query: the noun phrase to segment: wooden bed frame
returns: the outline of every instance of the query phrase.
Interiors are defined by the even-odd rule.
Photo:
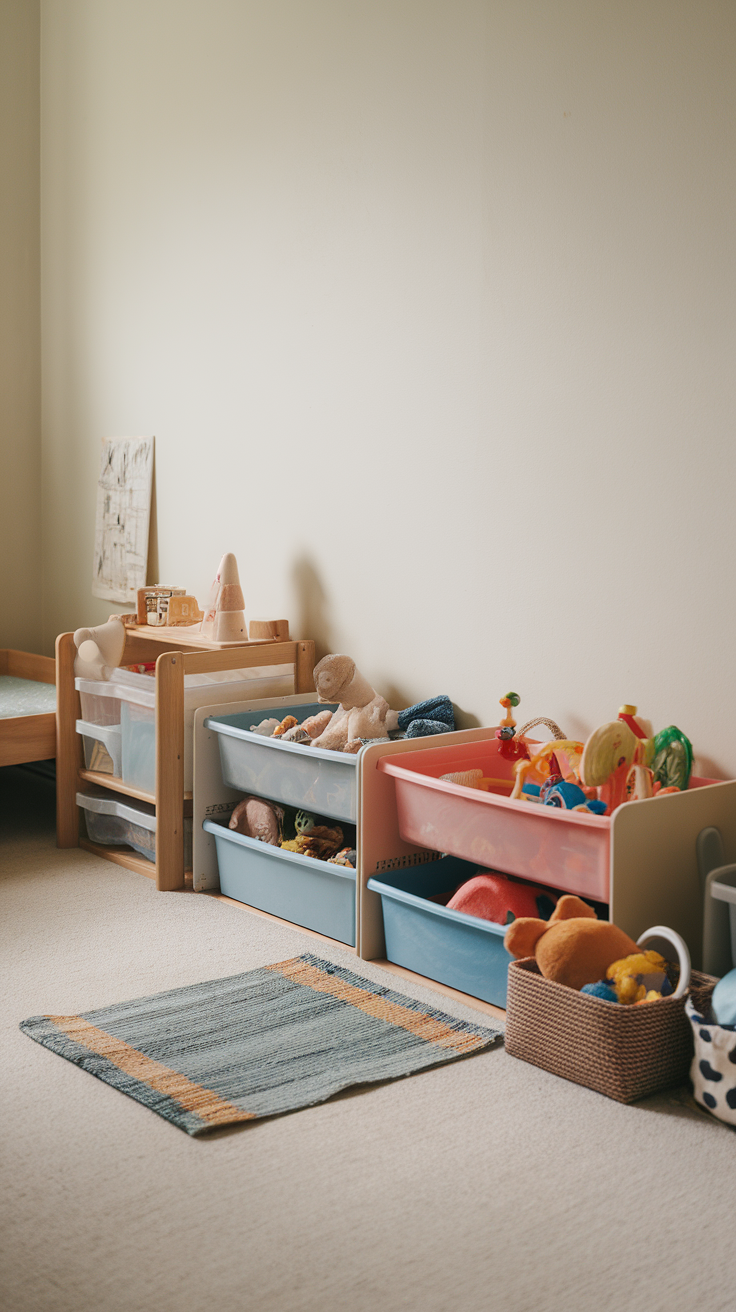
[[[56,719],[54,711],[41,714],[16,716],[9,718],[0,718],[0,767],[56,758]],[[0,675],[8,676],[50,684],[56,683],[55,664],[53,658],[11,649],[0,649]]]

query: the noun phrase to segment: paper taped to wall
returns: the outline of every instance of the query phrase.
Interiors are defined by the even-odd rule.
[[[153,465],[154,437],[103,439],[98,483],[92,592],[96,596],[111,600],[136,603],[138,588],[145,586],[146,579]]]

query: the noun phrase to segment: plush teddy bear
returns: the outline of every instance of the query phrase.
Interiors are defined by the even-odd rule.
[[[549,921],[530,917],[519,917],[509,926],[504,939],[506,950],[516,958],[534,956],[542,976],[577,990],[604,979],[611,964],[639,951],[636,943],[618,927],[606,921],[599,921],[593,908],[577,896],[562,895]]]

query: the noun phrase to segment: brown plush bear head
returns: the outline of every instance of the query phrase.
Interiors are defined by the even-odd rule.
[[[637,951],[637,945],[629,936],[610,922],[598,920],[593,909],[581,899],[572,895],[564,895],[559,900],[549,921],[528,917],[517,918],[508,928],[504,941],[506,949],[515,958],[534,956],[542,976],[578,990],[584,985],[602,980],[612,963]]]

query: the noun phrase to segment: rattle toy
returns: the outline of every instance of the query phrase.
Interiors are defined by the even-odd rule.
[[[622,803],[685,790],[689,783],[693,758],[692,745],[682,731],[671,725],[653,737],[651,723],[637,716],[637,706],[626,704],[620,708],[617,719],[605,723],[592,732],[585,743],[567,739],[555,723],[540,717],[517,729],[510,709],[521,701],[517,694],[509,693],[499,703],[507,709],[507,715],[495,733],[499,755],[514,762],[514,783],[510,795],[511,799],[600,815],[611,815]],[[530,745],[523,737],[528,730],[540,723],[547,725],[554,734],[554,741],[540,745]],[[487,779],[478,771],[476,779],[467,779],[467,786],[479,787],[500,786],[504,781]],[[456,775],[442,777],[466,784],[466,778]]]

